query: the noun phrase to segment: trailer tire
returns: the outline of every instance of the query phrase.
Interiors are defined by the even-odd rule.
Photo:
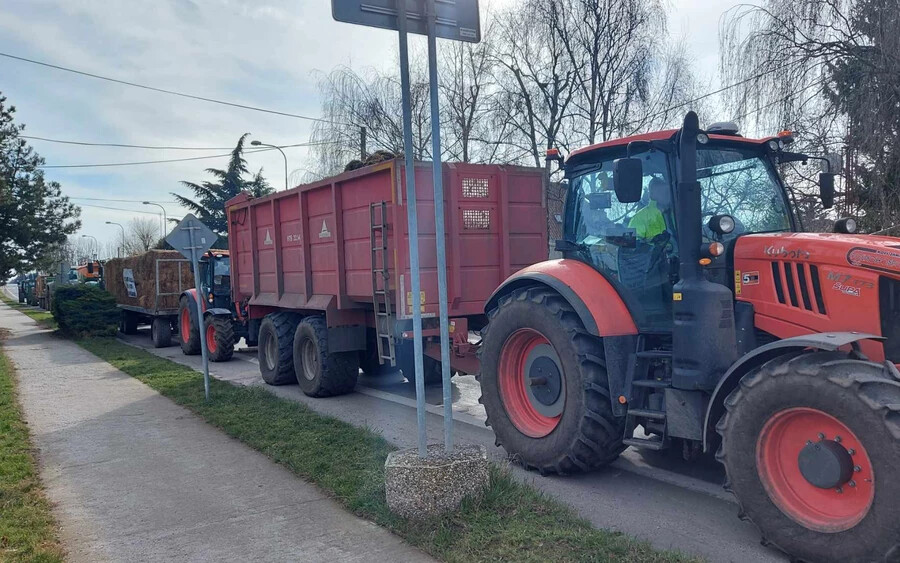
[[[396,354],[396,362],[397,366],[410,383],[415,381],[415,359],[414,346],[412,342],[406,342],[395,348]],[[424,381],[425,385],[434,385],[442,382],[442,366],[441,362],[423,354],[423,367]]]
[[[222,315],[217,315],[206,319],[206,336],[207,350],[209,354],[209,359],[214,362],[223,362],[231,360],[234,352],[235,341],[235,337],[232,318]]]
[[[137,314],[127,310],[122,310],[121,314],[120,329],[121,332],[126,335],[133,335],[137,333],[138,319]]]
[[[726,467],[726,489],[733,491],[741,507],[740,515],[750,519],[760,530],[764,541],[791,555],[793,560],[823,562],[895,562],[900,554],[900,480],[891,478],[900,464],[900,382],[892,378],[886,365],[852,358],[841,352],[812,351],[775,358],[745,376],[725,401],[726,412],[716,427],[723,440],[716,458]],[[820,470],[829,466],[841,469],[830,473]]]
[[[577,313],[561,295],[545,287],[527,287],[516,290],[500,299],[497,306],[488,312],[489,322],[482,332],[483,342],[480,355],[482,372],[478,377],[482,392],[481,400],[487,415],[486,425],[493,427],[497,444],[505,448],[513,460],[542,473],[568,474],[588,470],[611,463],[623,450],[624,418],[615,417],[612,411],[602,341],[587,332]],[[540,373],[545,374],[544,383],[527,383]]]
[[[297,327],[293,343],[294,372],[298,383],[304,394],[314,397],[325,397],[345,394],[354,391],[357,382],[359,365],[357,352],[328,353],[328,330],[324,318],[317,316],[311,316],[303,319]]]
[[[179,314],[178,316],[179,340],[183,354],[188,355],[196,355],[201,353],[201,347],[199,329],[199,323],[196,319],[196,304],[186,296],[182,296],[179,301]]]
[[[293,360],[293,339],[295,330],[300,319],[299,315],[292,313],[278,312],[266,315],[260,325],[258,341],[258,357],[261,375],[264,382],[270,385],[283,385],[296,382]]]
[[[151,323],[151,340],[154,348],[161,348],[171,346],[171,333],[172,335],[171,323],[169,319],[165,317],[154,317]]]

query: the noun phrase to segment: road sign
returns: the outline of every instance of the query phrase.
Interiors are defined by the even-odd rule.
[[[187,214],[165,239],[169,244],[192,262],[195,287],[200,288],[200,279],[199,262],[201,257],[216,241],[218,236],[192,214]],[[209,400],[209,379],[208,356],[205,321],[204,316],[204,298],[198,290],[195,301],[197,312],[204,376],[205,398]]]
[[[406,2],[407,24],[407,32],[423,35],[428,35],[425,0],[332,0],[332,13],[335,20],[347,23],[394,30],[399,30],[397,6],[397,2]],[[477,43],[481,40],[478,0],[440,0],[435,3],[436,16],[435,29],[435,37]]]
[[[165,239],[174,249],[179,251],[188,259],[192,259],[191,250],[196,242],[198,250],[198,257],[207,251],[217,240],[218,236],[192,214],[188,214],[182,220]]]

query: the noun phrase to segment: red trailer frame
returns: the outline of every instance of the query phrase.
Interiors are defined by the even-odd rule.
[[[401,160],[392,160],[260,198],[241,194],[226,203],[232,264],[232,295],[240,316],[250,323],[251,340],[255,340],[254,326],[267,315],[284,310],[305,315],[324,315],[335,350],[366,350],[365,327],[376,328],[376,311],[387,313],[395,339],[409,338],[411,312],[405,173]],[[542,169],[511,166],[464,164],[443,164],[449,311],[454,338],[454,368],[469,373],[478,367],[468,340],[469,329],[484,324],[484,302],[511,273],[548,258],[547,215]],[[438,310],[432,170],[431,163],[416,163],[415,172],[419,226],[422,302],[426,340],[435,340]],[[436,344],[425,351],[434,358],[441,357]]]

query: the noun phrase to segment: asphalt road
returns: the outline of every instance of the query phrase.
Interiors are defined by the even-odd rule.
[[[517,476],[569,505],[596,526],[624,532],[647,540],[659,548],[675,549],[717,561],[750,562],[782,562],[788,560],[780,552],[761,546],[756,527],[737,519],[737,506],[732,497],[720,487],[724,477],[720,467],[710,456],[688,464],[672,453],[640,452],[629,449],[613,464],[592,473],[568,477],[542,476],[513,467]],[[268,387],[260,380],[256,350],[239,346],[231,362],[210,364],[210,376],[237,384],[264,387],[278,396],[303,403],[317,411],[378,432],[398,447],[414,447],[416,442],[415,389],[399,375],[370,378],[361,375],[356,393],[325,399],[313,399],[302,394],[296,385]],[[453,377],[454,434],[458,443],[484,445],[494,459],[505,460],[505,451],[495,446],[493,432],[484,426],[484,409],[476,402],[481,392],[473,376]],[[123,337],[125,342],[198,370],[202,369],[200,356],[184,356],[178,346],[153,350],[145,327],[138,335]],[[426,389],[428,435],[432,443],[442,441],[442,395],[439,386]]]

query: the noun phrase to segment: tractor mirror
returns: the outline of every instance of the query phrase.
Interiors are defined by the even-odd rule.
[[[819,173],[819,180],[820,196],[824,209],[830,209],[834,206],[835,195],[834,174],[828,173]]]
[[[92,274],[94,273],[94,269],[93,262],[88,262],[87,265],[87,273]]]
[[[639,201],[642,194],[643,182],[642,163],[640,159],[636,158],[619,158],[614,161],[613,174],[614,189],[618,200],[622,203],[634,203]]]

